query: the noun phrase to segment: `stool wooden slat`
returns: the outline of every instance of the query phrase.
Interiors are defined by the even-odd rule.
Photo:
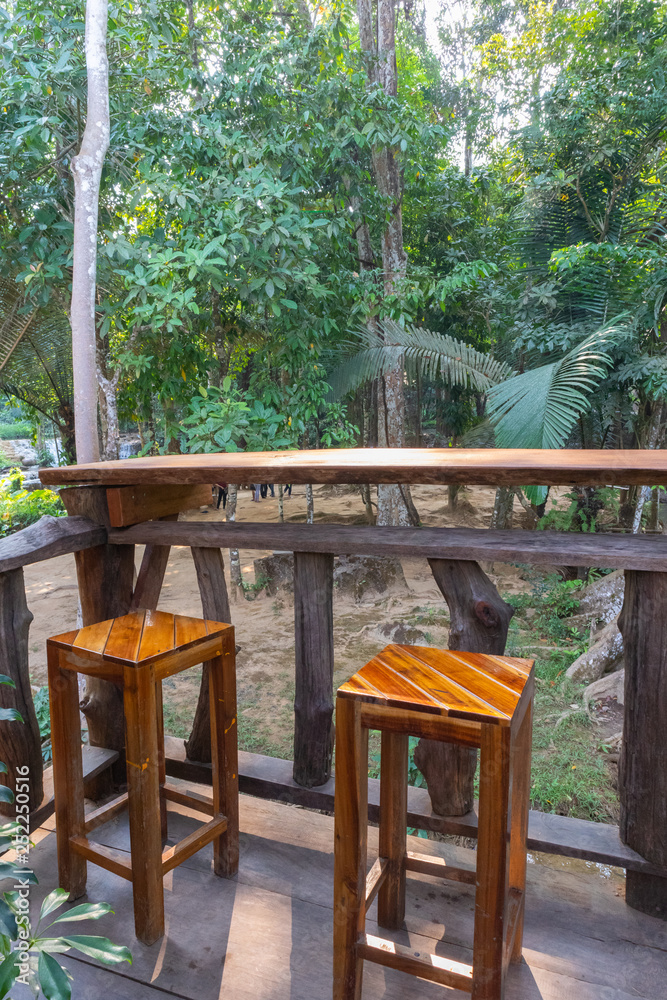
[[[508,962],[521,960],[526,864],[526,841],[529,803],[534,661],[391,644],[339,688],[336,706],[336,775],[334,896],[334,1000],[360,1000],[364,959],[471,993],[474,1000],[502,1000]],[[476,871],[445,865],[443,861],[406,852],[408,741],[410,734],[480,748],[480,800]],[[476,886],[472,965],[412,953],[409,948],[365,933],[365,914],[377,895],[377,924],[392,930],[402,928],[405,916],[406,873],[422,873]],[[381,729],[381,766],[379,856],[367,874],[367,830],[368,728]]]
[[[139,611],[47,639],[54,767],[54,794],[60,883],[74,900],[85,892],[87,860],[132,881],[136,935],[143,943],[151,944],[164,934],[163,876],[207,844],[213,842],[214,872],[230,878],[238,869],[238,765],[234,630],[229,624],[154,611]],[[164,748],[162,680],[202,661],[209,666],[213,797],[210,803],[189,794],[167,789]],[[85,817],[77,672],[108,678],[122,686],[125,709],[127,792]],[[162,849],[167,835],[167,801],[171,799],[208,815],[210,819],[178,844]],[[87,835],[125,809],[129,810],[130,856],[89,840]]]

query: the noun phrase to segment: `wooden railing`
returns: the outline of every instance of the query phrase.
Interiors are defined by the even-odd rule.
[[[19,737],[1,741],[0,757],[15,765],[39,757],[39,740],[31,704],[28,671],[28,613],[23,588],[22,565],[69,552],[75,553],[84,624],[123,614],[134,607],[156,607],[171,545],[191,547],[206,617],[231,621],[221,548],[275,549],[294,552],[295,632],[295,731],[293,764],[250,754],[241,754],[240,777],[243,790],[316,808],[332,809],[331,773],[334,645],[333,634],[333,556],[347,553],[426,558],[450,610],[453,647],[502,654],[511,614],[476,561],[488,561],[616,568],[625,570],[626,594],[621,622],[626,656],[625,728],[621,764],[621,827],[615,827],[531,812],[529,843],[533,848],[625,866],[629,904],[664,916],[667,899],[667,736],[664,725],[667,682],[667,537],[428,528],[381,528],[328,525],[225,523],[206,524],[174,520],[175,511],[159,510],[162,518],[111,528],[105,488],[90,486],[64,491],[69,519],[48,519],[0,543],[0,582],[2,601],[0,632],[0,670],[13,676],[17,683],[16,705],[29,722]],[[186,754],[179,741],[168,741],[169,773],[207,781],[205,715],[208,682],[205,673],[193,730]],[[121,705],[114,726],[109,727],[109,694],[99,681],[87,690],[85,709],[92,742],[119,751],[123,746]],[[410,823],[423,828],[475,835],[475,810],[463,816],[435,815],[424,790],[410,790]],[[134,545],[146,545],[137,585],[133,589]],[[472,781],[472,776],[458,773],[456,761],[450,761],[445,783]],[[151,506],[134,503],[132,517],[146,516]],[[174,501],[177,509],[189,506],[187,490]],[[371,816],[377,812],[376,791],[371,785]],[[12,622],[24,624],[12,634]]]

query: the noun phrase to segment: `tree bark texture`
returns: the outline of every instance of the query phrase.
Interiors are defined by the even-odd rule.
[[[203,616],[210,620],[231,623],[231,617],[229,601],[224,573],[224,564],[220,549],[192,547],[191,551],[195,565],[202,604]],[[207,763],[211,762],[210,704],[209,697],[209,666],[206,662],[203,667],[199,697],[190,737],[185,746],[187,759]]]
[[[376,147],[372,152],[373,174],[378,191],[385,198],[387,207],[387,220],[382,236],[382,263],[384,292],[387,296],[395,294],[406,274],[407,258],[403,244],[402,217],[402,184],[400,167],[395,150],[389,147]],[[365,55],[369,87],[379,85],[387,96],[397,96],[398,80],[395,43],[395,0],[377,0],[376,32],[373,23],[373,0],[357,0],[357,6],[361,47]],[[402,364],[378,380],[378,443],[380,447],[402,447],[404,442],[405,405],[403,387],[404,373]],[[406,525],[419,523],[409,492],[409,488],[390,484],[378,486],[378,503],[377,524],[382,525]],[[362,239],[370,241],[370,234],[357,230],[357,237],[360,254],[362,249]]]
[[[294,780],[302,786],[311,787],[323,784],[330,778],[333,746],[333,680],[334,658],[333,627],[333,554],[327,554],[294,552],[295,671],[295,683]]]
[[[449,648],[468,652],[502,654],[505,649],[509,625],[514,609],[503,601],[493,584],[476,562],[430,559],[429,563],[435,580],[449,607],[450,617]],[[434,813],[441,815],[463,815],[472,809],[474,801],[473,786],[477,760],[476,750],[435,741],[421,739],[415,750],[415,763],[426,779]]]
[[[29,671],[29,630],[33,617],[27,606],[22,568],[0,574],[0,672],[10,677],[16,685],[15,690],[7,685],[2,685],[2,707],[17,709],[24,721],[4,721],[0,723],[0,759],[8,766],[8,773],[0,778],[1,782],[15,790],[16,767],[29,766],[29,807],[32,812],[41,803],[43,795],[43,767],[39,729],[32,698]],[[0,814],[14,816],[14,804],[0,806]]]
[[[667,871],[667,614],[667,574],[626,570],[624,604],[619,620],[625,652],[625,693],[623,742],[619,768],[621,840],[653,864]],[[632,907],[667,919],[667,878],[627,871],[626,900]]]
[[[80,602],[83,626],[124,615],[130,611],[133,593],[134,567],[134,546],[101,545],[75,553]],[[90,744],[120,751],[121,756],[113,770],[114,780],[119,781],[124,777],[125,724],[122,692],[112,683],[87,675],[81,707],[88,723]],[[61,491],[60,495],[69,514],[85,516],[99,524],[110,525],[105,487],[77,487]],[[98,794],[103,786],[97,785]]]
[[[232,590],[232,597],[235,602],[239,596],[243,597],[242,578],[242,570],[240,562],[239,549],[229,549],[230,567],[230,575]],[[238,485],[229,483],[228,488],[228,498],[226,512],[226,518],[227,522],[235,522],[238,494]]]
[[[108,10],[107,0],[86,0],[85,47],[87,74],[87,119],[81,147],[71,164],[75,190],[75,204],[71,313],[76,446],[78,463],[99,461],[99,445],[97,423],[97,396],[95,306],[98,210],[101,175],[110,135],[108,81],[108,63],[106,45]]]

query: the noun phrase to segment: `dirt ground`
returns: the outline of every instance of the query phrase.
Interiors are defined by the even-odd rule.
[[[294,655],[293,606],[289,593],[270,598],[264,591],[251,600],[240,598],[233,604],[232,615],[241,651],[238,656],[238,690],[241,724],[240,740],[244,748],[287,756],[291,749]],[[425,560],[415,559],[402,561],[407,588],[396,586],[383,595],[373,594],[356,603],[353,596],[335,591],[334,606],[337,685],[385,645],[388,639],[376,630],[384,624],[403,623],[421,632],[425,644],[447,646],[447,608]],[[73,555],[25,567],[27,601],[34,617],[30,635],[30,664],[32,683],[37,686],[46,683],[45,638],[72,628],[77,622],[77,587]],[[460,496],[456,510],[449,511],[446,489],[439,487],[415,487],[412,493],[425,525],[488,527],[494,499],[493,489],[470,487]],[[201,606],[191,554],[187,548],[172,548],[159,606],[161,610],[201,616]],[[167,730],[178,737],[187,735],[195,707],[200,678],[199,670],[187,671],[165,683],[165,721]],[[315,487],[315,519],[338,523],[366,523],[360,495],[342,487]],[[278,500],[269,498],[254,504],[249,491],[240,491],[236,518],[245,521],[278,521]],[[495,564],[487,570],[501,590],[507,594],[527,589],[516,567]],[[292,497],[285,499],[285,520],[305,521],[306,509],[304,487],[294,487]],[[253,559],[270,554],[267,550],[241,551],[244,581],[254,583]],[[207,514],[197,510],[182,515],[186,520],[223,520],[223,513],[210,506]],[[141,561],[142,547],[136,549],[137,568]]]

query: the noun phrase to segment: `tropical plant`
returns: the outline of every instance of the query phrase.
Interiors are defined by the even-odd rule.
[[[0,537],[8,535],[36,522],[44,515],[60,517],[67,513],[58,494],[48,489],[27,490],[23,487],[25,476],[21,469],[13,468],[0,482]]]
[[[29,987],[36,999],[43,994],[46,1000],[72,1000],[71,975],[54,956],[67,953],[72,950],[109,965],[133,961],[128,947],[113,944],[106,936],[67,934],[53,936],[44,933],[56,925],[87,920],[96,920],[113,911],[108,903],[80,904],[66,911],[43,927],[44,919],[68,901],[69,893],[60,887],[47,895],[42,904],[38,922],[33,931],[29,914],[29,884],[37,884],[37,877],[28,866],[29,843],[23,804],[19,801],[16,820],[0,825],[0,856],[14,849],[17,857],[14,862],[0,861],[0,880],[13,880],[15,888],[2,894],[0,901],[0,1000],[6,997],[17,981]],[[19,766],[16,777],[16,790],[19,797],[27,790],[26,771]],[[16,709],[0,708],[0,722],[23,721]],[[9,787],[0,784],[0,802],[14,803],[14,794]],[[0,675],[0,684],[15,687],[13,680],[5,675]],[[7,765],[0,761],[0,773],[7,773]]]

